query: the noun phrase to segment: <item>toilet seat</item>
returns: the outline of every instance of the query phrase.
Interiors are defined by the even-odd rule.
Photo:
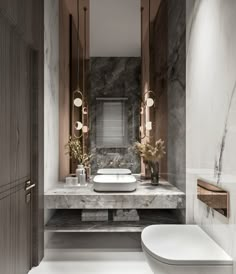
[[[151,256],[155,259],[163,263],[173,265],[211,265],[232,265],[233,263],[232,258],[217,244],[197,225],[151,225],[144,229],[141,236],[143,249]]]

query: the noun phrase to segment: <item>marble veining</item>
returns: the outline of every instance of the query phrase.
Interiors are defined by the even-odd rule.
[[[44,182],[43,180],[45,190],[49,189],[53,182],[58,181],[59,165],[59,1],[55,0],[51,0],[49,1],[44,1]],[[44,210],[45,222],[49,219],[52,213],[50,210]],[[47,234],[45,235],[45,244],[48,240]]]
[[[167,78],[168,114],[168,149],[167,153],[168,165],[168,181],[176,186],[183,191],[185,191],[186,187],[185,169],[186,169],[186,114],[186,21],[185,0],[168,0],[168,37]]]
[[[231,110],[233,99],[235,94],[236,86],[236,81],[235,81],[233,89],[231,95],[228,108],[227,113],[225,120],[224,129],[221,143],[220,148],[219,156],[218,159],[215,160],[215,174],[217,177],[217,184],[221,183],[220,182],[221,177],[223,160],[225,145],[228,129],[228,125],[229,117]]]
[[[65,188],[62,182],[57,184],[51,189],[45,192],[45,208],[52,209],[60,208],[63,209],[73,208],[84,209],[93,209],[98,208],[115,209],[124,208],[129,209],[134,208],[139,209],[164,208],[166,209],[185,208],[185,194],[174,186],[163,180],[162,179],[159,186],[152,186],[150,181],[139,182],[136,192],[126,193],[122,192],[106,193],[100,193],[93,191],[93,186],[91,183],[88,188],[80,189]]]
[[[140,220],[136,221],[115,221],[110,219],[109,221],[95,221],[85,222],[80,220],[80,210],[75,210],[63,209],[61,210],[57,210],[53,217],[50,219],[45,228],[47,231],[60,232],[126,232],[141,232],[146,226],[154,224],[178,224],[179,220],[173,210],[139,210]]]
[[[168,175],[168,181],[183,191],[185,191],[186,187],[185,169],[186,167],[186,113],[186,17],[185,0],[169,0],[167,1],[161,1],[160,7],[155,17],[151,23],[151,49],[150,72],[151,76],[150,80],[151,84],[151,89],[156,93],[155,110],[155,119],[156,123],[155,127],[155,138],[162,138],[166,143],[167,155],[161,160],[161,172]]]
[[[59,44],[58,46],[59,38],[59,6],[58,1],[54,0],[49,1],[45,1],[44,14],[44,118],[44,156],[44,185],[46,190],[53,181],[58,181],[59,153]]]
[[[235,31],[236,17],[236,3],[234,0],[222,1],[211,1],[200,0],[196,1],[190,0],[187,4],[187,102],[187,128],[187,147],[186,151],[187,163],[187,185],[186,198],[187,222],[199,224],[234,260],[234,264],[236,264],[236,163],[235,159],[236,143],[236,98],[235,94],[236,84],[236,68],[235,64],[236,56],[236,35]],[[205,204],[197,200],[197,179],[202,177],[202,179],[216,185],[229,192],[230,212],[229,218],[222,216],[217,212],[208,208]],[[236,268],[234,268],[234,274],[236,273]]]
[[[140,111],[141,93],[141,84],[140,80],[141,60],[139,57],[92,57],[90,60],[89,85],[89,96],[88,98],[90,118],[90,151],[95,156],[92,161],[91,166],[93,175],[99,168],[110,167],[125,167],[130,169],[134,173],[140,173],[140,159],[131,148],[135,141],[139,140]],[[128,143],[126,147],[118,148],[108,148],[98,147],[96,143],[96,120],[99,113],[96,107],[96,98],[106,98],[104,97],[115,98],[127,98],[126,107],[127,105],[127,135]]]

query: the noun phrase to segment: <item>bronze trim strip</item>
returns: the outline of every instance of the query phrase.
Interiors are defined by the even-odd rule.
[[[213,209],[217,211],[219,213],[228,218],[229,218],[229,192],[217,186],[218,185],[211,184],[202,180],[203,179],[198,179],[197,182],[197,197],[201,202],[205,203],[208,207]]]

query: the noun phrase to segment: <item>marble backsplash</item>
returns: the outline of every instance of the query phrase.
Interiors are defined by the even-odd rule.
[[[150,27],[151,29],[151,55],[150,76],[151,88],[155,93],[155,139],[162,138],[166,144],[167,155],[161,161],[161,172],[169,182],[175,185],[183,191],[186,191],[186,180],[185,176],[186,162],[186,158],[185,154],[186,150],[186,64],[186,23],[185,0],[167,0],[161,2],[160,6],[157,13],[152,19]]]
[[[90,119],[90,130],[89,151],[95,156],[92,161],[91,165],[92,173],[96,173],[99,168],[110,167],[122,167],[129,168],[134,173],[140,173],[140,158],[136,155],[132,149],[132,147],[135,141],[139,140],[140,111],[141,95],[141,58],[137,57],[92,57],[90,60],[89,87],[89,95],[88,100]],[[98,147],[96,143],[96,121],[98,113],[96,110],[96,98],[127,98],[126,104],[127,108],[127,133],[128,141],[126,146],[117,148],[113,147],[108,148],[102,147]]]
[[[223,1],[219,0],[188,0],[187,6],[187,116],[187,193],[187,222],[199,224],[236,262],[236,163],[235,159],[236,145],[236,69],[235,63],[236,57],[236,34],[235,30],[236,18],[236,0]],[[197,199],[197,192],[196,181],[200,177],[230,192],[230,217],[226,218],[208,207]],[[233,273],[236,273],[235,267]]]
[[[186,192],[186,178],[185,174],[186,164],[186,23],[185,0],[168,0],[168,57],[167,61],[168,67],[167,92],[168,100],[168,143],[167,145],[168,149],[167,153],[168,163],[167,161],[168,169],[168,181],[176,186],[183,191]]]

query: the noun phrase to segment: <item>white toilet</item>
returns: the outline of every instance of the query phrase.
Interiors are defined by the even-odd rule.
[[[142,233],[142,247],[148,262],[154,274],[233,274],[233,259],[218,245],[197,225],[152,225],[145,228]]]

